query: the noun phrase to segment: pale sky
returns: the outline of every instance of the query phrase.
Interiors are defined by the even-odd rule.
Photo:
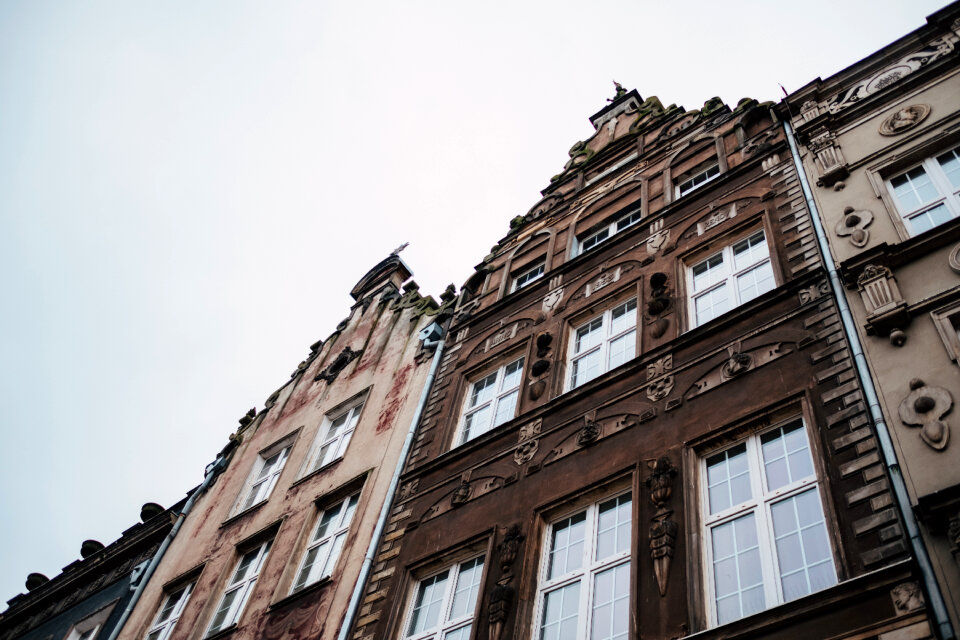
[[[791,92],[819,76],[827,77],[922,24],[942,1],[661,2],[422,2],[166,1],[162,2],[6,0],[0,4],[0,397],[5,456],[0,475],[0,600],[21,593],[28,572],[53,576],[78,557],[83,539],[113,540],[138,520],[140,505],[151,500],[169,506],[196,484],[243,414],[283,384],[314,342],[331,334],[352,304],[348,292],[364,273],[403,241],[411,244],[403,254],[423,292],[437,296],[448,283],[462,284],[516,215],[525,213],[568,159],[567,149],[593,132],[588,120],[613,94],[612,80],[693,110],[717,94],[733,107],[741,97],[778,101],[781,83]]]

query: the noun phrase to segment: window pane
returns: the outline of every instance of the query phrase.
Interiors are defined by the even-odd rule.
[[[575,353],[581,353],[595,346],[599,345],[602,337],[602,317],[596,319],[577,329],[575,344]]]
[[[724,313],[730,309],[730,305],[727,293],[727,285],[724,284],[719,287],[711,291],[698,296],[695,301],[695,308],[697,320],[697,325],[701,325]]]
[[[761,447],[768,490],[774,490],[813,475],[813,465],[805,430],[800,421],[764,434],[761,438]]]
[[[776,503],[771,507],[781,583],[785,600],[789,601],[835,584],[836,580],[822,510],[817,492],[813,489]]]
[[[937,157],[937,160],[951,185],[955,188],[960,188],[960,150],[954,149]]]
[[[912,235],[915,235],[924,232],[950,220],[952,217],[946,205],[942,203],[934,207],[912,217],[908,220]]]
[[[596,574],[594,583],[591,640],[616,640],[628,638],[629,607],[629,584],[630,564],[622,564]]]
[[[576,387],[598,376],[601,372],[601,350],[597,350],[574,361],[572,375],[572,387]]]
[[[463,443],[489,430],[492,410],[490,406],[488,405],[473,413],[466,416],[464,425],[463,438]]]
[[[713,559],[715,595],[719,622],[722,623],[742,617],[763,608],[763,586],[755,514],[750,513],[737,519],[712,528],[711,532]]]
[[[891,180],[895,195],[904,213],[912,211],[933,200],[938,196],[937,191],[923,167],[917,167],[912,170]]]
[[[315,564],[318,555],[321,551],[325,551],[326,545],[320,545],[309,550],[305,557],[303,566],[297,578],[294,588],[295,591],[305,586],[309,581],[311,572]]]
[[[409,636],[417,634],[425,630],[436,627],[439,621],[441,606],[448,576],[449,569],[420,583],[407,635]]]
[[[741,304],[753,299],[762,294],[773,289],[775,284],[771,262],[767,261],[737,277],[737,285]]]
[[[519,386],[522,375],[523,360],[522,358],[506,366],[504,377],[501,387],[501,392]]]
[[[584,239],[581,243],[581,251],[585,251],[591,249],[607,239],[609,235],[609,228],[604,228],[604,229]]]
[[[713,456],[707,459],[707,469],[709,504],[709,513],[714,514],[746,501],[752,497],[746,448],[746,444],[740,444]]]
[[[546,578],[551,579],[582,567],[586,516],[585,511],[565,519],[555,524],[552,529],[551,549],[548,561],[549,565]]]
[[[693,288],[695,292],[703,290],[723,279],[725,270],[723,267],[723,259],[722,254],[716,254],[698,264],[693,267]]]
[[[623,495],[601,504],[599,508],[596,551],[595,560],[602,560],[608,557],[628,550],[631,537],[631,519],[632,503],[630,495]]]
[[[448,632],[444,636],[444,640],[469,640],[472,627],[472,624],[468,624]]]
[[[641,212],[638,210],[618,220],[616,226],[617,233],[633,225],[641,220]]]
[[[608,357],[608,365],[607,370],[612,369],[634,358],[635,354],[635,330],[628,333],[610,342]]]
[[[497,373],[493,373],[478,381],[472,387],[469,408],[471,408],[488,401],[493,397],[494,393]]]
[[[631,300],[614,308],[611,313],[612,320],[611,327],[608,335],[616,335],[631,327],[636,327],[636,300]]]
[[[577,616],[580,594],[580,582],[576,582],[551,592],[546,595],[541,625],[540,639],[545,640],[577,640]]]
[[[502,398],[498,401],[497,408],[492,427],[500,425],[514,417],[516,410],[516,405],[519,392],[515,390]]]
[[[757,263],[765,259],[769,256],[769,251],[766,244],[763,231],[760,231],[738,242],[733,245],[734,261],[734,267],[735,271],[740,271],[745,268]]]
[[[483,558],[478,558],[467,562],[462,565],[458,576],[450,614],[448,619],[453,620],[466,615],[472,615],[475,608],[483,567]]]

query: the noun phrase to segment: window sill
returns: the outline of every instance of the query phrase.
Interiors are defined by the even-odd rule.
[[[269,605],[269,613],[283,608],[295,602],[308,595],[320,590],[333,583],[331,576],[327,576],[317,581],[302,588]]]
[[[340,457],[312,471],[296,480],[290,485],[290,490],[298,486],[319,475],[337,465],[344,457]]]
[[[242,519],[259,509],[269,501],[269,496],[267,499],[263,500],[252,506],[226,519],[220,526],[220,528],[225,528]],[[208,640],[205,637],[204,640]]]
[[[223,638],[227,637],[234,633],[238,628],[238,625],[235,623],[211,635],[204,636],[202,640],[219,640]]]

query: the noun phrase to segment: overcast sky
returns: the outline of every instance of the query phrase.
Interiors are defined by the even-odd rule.
[[[567,159],[570,146],[593,132],[588,120],[613,93],[612,81],[692,110],[716,94],[733,107],[745,95],[766,101],[836,72],[922,24],[943,1],[664,2],[307,2],[85,1],[6,0],[0,4],[0,387],[4,454],[0,477],[0,599],[16,596],[32,570],[52,577],[78,557],[83,539],[108,543],[136,521],[143,502],[174,503],[196,484],[243,414],[283,384],[317,339],[326,338],[350,309],[349,290],[366,271],[403,241],[411,244],[403,254],[423,292],[437,296],[448,283],[462,284],[516,215],[526,213]]]

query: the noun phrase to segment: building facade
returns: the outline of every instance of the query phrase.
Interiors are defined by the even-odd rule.
[[[219,638],[333,638],[345,616],[398,462],[434,354],[417,334],[446,311],[430,298],[421,297],[408,269],[395,253],[372,269],[351,292],[357,302],[332,336],[314,346],[287,383],[269,398],[263,411],[247,414],[229,465],[197,503],[167,551],[119,637],[123,639],[176,640]]]
[[[28,591],[9,600],[7,610],[0,614],[0,640],[48,640],[89,640],[106,637],[114,630],[143,575],[143,571],[172,527],[174,514],[183,506],[182,502],[168,510],[152,503],[145,504],[141,511],[141,521],[125,531],[119,539],[106,546],[95,540],[85,540],[81,546],[81,558],[65,567],[60,574],[51,579],[38,573],[30,574],[26,582]]]
[[[830,78],[815,81],[788,97],[781,112],[792,122],[817,206],[877,392],[877,407],[885,420],[930,563],[954,629],[960,628],[960,452],[957,443],[955,402],[960,398],[960,185],[960,8],[956,3],[930,16],[926,25]]]
[[[818,250],[811,217],[775,105],[744,99],[733,110],[716,98],[691,111],[619,89],[612,103],[591,118],[596,134],[572,147],[569,161],[528,214],[512,220],[511,228],[463,287],[449,330],[440,370],[417,433],[351,636],[355,640],[637,638],[928,638],[935,632],[923,598],[922,583],[878,448],[879,444]]]

